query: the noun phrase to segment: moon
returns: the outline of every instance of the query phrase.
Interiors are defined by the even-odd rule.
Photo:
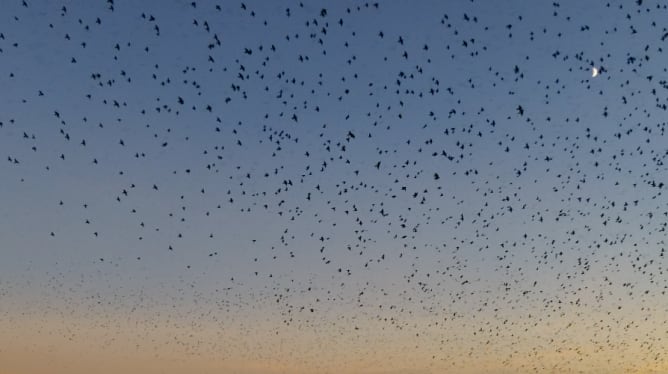
[[[592,77],[595,77],[599,75],[599,71],[598,68],[594,67],[592,69]]]

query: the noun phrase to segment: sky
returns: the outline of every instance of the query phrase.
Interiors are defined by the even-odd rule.
[[[665,134],[668,80],[663,49],[668,42],[667,5],[660,1],[354,1],[10,0],[0,13],[0,320],[0,373],[279,373],[668,373],[665,218],[668,214]]]

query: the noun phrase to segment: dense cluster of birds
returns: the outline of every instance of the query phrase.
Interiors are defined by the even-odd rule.
[[[461,372],[473,368],[517,371],[668,370],[668,276],[665,261],[667,216],[665,119],[668,99],[666,4],[657,1],[531,2],[456,1],[452,2],[328,2],[118,1],[12,1],[5,3],[0,26],[0,141],[3,205],[0,259],[17,271],[0,273],[1,321],[19,311],[45,321],[57,314],[95,321],[113,341],[115,320],[138,319],[137,350],[171,351],[223,360],[236,359],[320,372],[367,368],[425,368],[439,372]],[[82,333],[65,320],[49,327],[71,341]],[[176,331],[172,341],[150,341],[144,337],[166,327]]]

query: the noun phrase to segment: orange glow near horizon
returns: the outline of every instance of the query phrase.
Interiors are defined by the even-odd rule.
[[[138,325],[139,321],[118,318],[114,323],[96,323],[90,320],[76,319],[24,319],[19,317],[0,323],[0,373],[38,374],[67,372],[73,374],[94,372],[100,374],[124,372],[160,373],[165,374],[189,372],[263,374],[288,373],[437,373],[446,372],[459,373],[588,372],[625,373],[658,373],[667,371],[667,366],[634,366],[635,358],[642,362],[662,362],[660,357],[646,357],[663,345],[668,350],[666,341],[642,342],[633,345],[620,345],[616,351],[605,350],[590,337],[580,332],[577,323],[554,320],[552,331],[554,338],[546,339],[551,329],[539,329],[516,334],[509,330],[496,341],[489,341],[489,334],[476,335],[473,320],[460,324],[472,327],[466,331],[449,331],[451,344],[441,345],[438,334],[416,337],[413,329],[380,332],[381,325],[370,322],[356,331],[325,337],[308,330],[283,331],[279,334],[269,333],[271,326],[256,325],[251,329],[223,329],[218,325],[200,325],[193,329],[186,321],[153,320],[154,327]],[[504,344],[517,339],[517,345]]]

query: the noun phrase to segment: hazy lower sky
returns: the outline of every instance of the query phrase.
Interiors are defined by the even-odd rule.
[[[665,253],[668,174],[664,164],[668,151],[665,137],[668,79],[663,48],[668,47],[667,4],[660,1],[357,1],[6,0],[0,7],[0,310],[0,373],[375,373],[668,373],[668,306]]]

